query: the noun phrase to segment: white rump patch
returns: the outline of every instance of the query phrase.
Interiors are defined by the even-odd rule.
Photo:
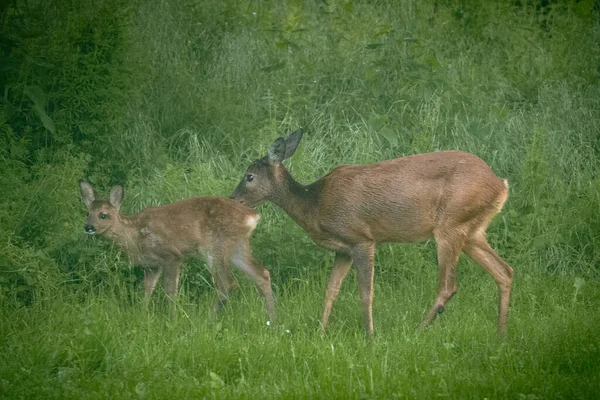
[[[252,216],[249,216],[246,221],[246,225],[252,230],[254,230],[260,220],[260,215],[256,214]]]
[[[508,181],[507,179],[503,179],[503,182],[506,188],[508,189],[509,187]]]

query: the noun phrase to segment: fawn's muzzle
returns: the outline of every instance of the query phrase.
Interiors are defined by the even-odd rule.
[[[96,229],[91,225],[88,224],[84,226],[84,230],[86,234],[92,234],[96,233]]]

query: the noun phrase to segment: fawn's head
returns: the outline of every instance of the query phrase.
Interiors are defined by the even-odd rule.
[[[282,163],[282,161],[292,156],[296,150],[303,134],[303,129],[300,129],[292,133],[285,139],[281,137],[275,140],[268,150],[268,155],[253,162],[247,170],[244,177],[238,185],[230,198],[252,207],[256,206],[272,199],[278,195],[282,189],[285,180],[289,178],[289,173]]]
[[[98,199],[94,190],[90,184],[82,180],[79,182],[82,198],[88,209],[87,220],[84,230],[86,234],[102,234],[112,228],[118,219],[120,204],[123,197],[123,188],[117,185],[112,188],[110,193],[109,200]]]

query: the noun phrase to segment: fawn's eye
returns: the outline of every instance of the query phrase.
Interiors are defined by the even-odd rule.
[[[246,177],[246,181],[249,182],[253,181],[254,177],[254,175],[252,174],[247,174]]]
[[[100,219],[104,220],[108,219],[109,215],[105,213],[100,213],[99,216]]]

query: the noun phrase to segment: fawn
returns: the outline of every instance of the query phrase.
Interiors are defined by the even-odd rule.
[[[259,215],[250,208],[228,198],[207,196],[187,199],[157,207],[148,207],[133,216],[122,216],[119,211],[123,195],[123,188],[115,185],[110,192],[109,200],[99,199],[91,185],[83,180],[79,183],[83,200],[88,209],[87,222],[84,228],[86,234],[100,234],[117,243],[133,263],[144,267],[145,306],[148,306],[153,291],[160,276],[164,274],[165,290],[172,299],[177,293],[181,264],[186,256],[204,256],[215,281],[218,292],[218,298],[213,309],[218,312],[227,301],[228,296],[236,287],[230,262],[246,273],[255,283],[265,299],[267,313],[274,324],[277,320],[271,286],[269,272],[258,264],[251,254],[249,240],[260,219]]]

